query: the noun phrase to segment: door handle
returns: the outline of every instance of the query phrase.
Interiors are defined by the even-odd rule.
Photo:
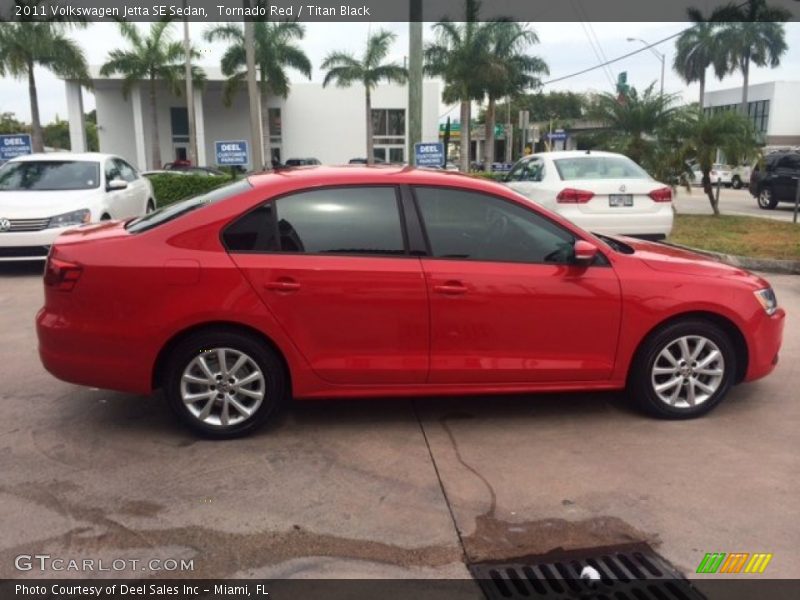
[[[263,285],[266,289],[270,290],[286,292],[291,292],[296,291],[300,289],[300,284],[292,280],[282,279],[284,280],[279,280],[267,282]]]
[[[463,294],[467,292],[467,288],[460,282],[456,281],[449,281],[444,284],[436,285],[433,286],[434,291],[438,293],[449,295],[459,295]]]

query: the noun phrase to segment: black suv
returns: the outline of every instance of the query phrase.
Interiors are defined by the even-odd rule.
[[[757,165],[752,169],[749,185],[749,191],[757,199],[759,207],[763,209],[774,209],[779,202],[794,202],[796,196],[798,183],[800,179],[800,152],[794,151],[784,151],[770,154],[765,156],[763,165]]]

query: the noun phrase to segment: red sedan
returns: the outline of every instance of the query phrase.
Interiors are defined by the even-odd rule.
[[[40,358],[55,377],[79,384],[144,394],[160,388],[181,419],[202,434],[223,438],[243,433],[266,421],[289,398],[413,396],[623,389],[653,415],[669,418],[695,417],[718,405],[734,383],[754,380],[771,373],[778,360],[784,316],[767,281],[757,276],[666,245],[592,235],[501,185],[452,173],[399,168],[313,167],[253,176],[133,220],[85,225],[60,236],[51,250],[45,273],[45,305],[37,316]]]

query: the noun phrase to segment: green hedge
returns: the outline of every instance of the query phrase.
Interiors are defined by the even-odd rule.
[[[155,174],[148,177],[153,186],[157,206],[162,207],[192,196],[199,195],[232,181],[230,177],[212,177],[200,175],[185,175],[162,173],[164,174]]]
[[[503,181],[507,173],[497,172],[493,172],[475,171],[470,174],[476,177],[488,179],[496,181]]]

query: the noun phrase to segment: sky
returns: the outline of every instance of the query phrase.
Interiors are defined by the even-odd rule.
[[[529,51],[544,59],[550,67],[550,79],[563,77],[642,47],[641,42],[628,42],[626,37],[639,38],[651,43],[681,31],[687,23],[580,23],[540,23],[531,24],[541,41]],[[360,54],[370,32],[385,28],[396,32],[398,37],[389,59],[402,63],[408,48],[408,23],[346,23],[306,23],[306,35],[301,44],[314,66],[312,81],[321,82],[324,75],[319,66],[328,52],[342,50]],[[645,51],[602,69],[544,86],[543,92],[568,90],[573,92],[612,91],[614,81],[620,71],[627,71],[628,83],[640,88],[660,79],[661,62],[650,50]],[[73,30],[70,35],[80,44],[90,65],[101,65],[110,50],[124,46],[115,23],[92,24],[85,30]],[[751,84],[777,80],[800,80],[800,23],[786,23],[786,38],[789,48],[777,69],[751,67]],[[36,72],[40,110],[43,124],[57,117],[66,118],[66,100],[63,82],[40,67]],[[0,112],[12,112],[23,121],[30,121],[27,81],[0,77]],[[665,92],[680,94],[685,102],[696,101],[699,93],[697,84],[686,86],[671,69],[674,52],[674,39],[655,47],[666,55]],[[209,44],[202,39],[202,33],[213,25],[206,23],[191,23],[190,30],[193,42],[201,52],[200,66],[218,67],[225,43]],[[742,86],[740,73],[730,75],[720,82],[709,71],[708,91]],[[457,116],[457,108],[441,105],[440,116]],[[95,107],[91,92],[83,92],[86,111]],[[424,37],[426,42],[435,38],[430,24],[425,24]],[[173,38],[182,40],[182,23],[173,26]],[[290,71],[292,81],[303,81],[303,76]],[[145,30],[151,25],[138,22],[138,27]],[[596,40],[594,49],[589,39]]]

